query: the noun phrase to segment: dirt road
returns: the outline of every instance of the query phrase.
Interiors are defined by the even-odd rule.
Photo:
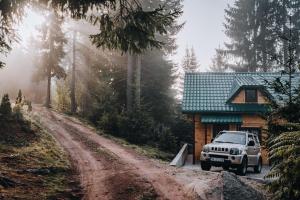
[[[171,168],[158,162],[145,157],[138,154],[133,150],[120,145],[106,138],[95,133],[93,129],[88,127],[77,120],[57,113],[53,111],[40,107],[34,107],[33,116],[48,130],[69,154],[77,167],[81,177],[80,178],[84,191],[85,195],[84,199],[93,200],[99,199],[103,200],[110,199],[165,199],[179,200],[188,199],[195,199],[194,194],[190,190],[188,193],[184,186],[172,175]]]

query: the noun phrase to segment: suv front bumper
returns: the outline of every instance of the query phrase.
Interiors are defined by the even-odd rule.
[[[200,161],[209,163],[210,164],[213,166],[231,166],[240,165],[242,162],[243,155],[233,155],[221,153],[212,152],[208,152],[208,153],[201,151]]]

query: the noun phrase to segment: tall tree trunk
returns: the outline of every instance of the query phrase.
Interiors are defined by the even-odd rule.
[[[128,112],[132,111],[133,101],[133,93],[132,89],[133,81],[133,69],[134,59],[134,55],[130,53],[128,53],[127,71],[127,79],[126,96],[127,96],[126,107]]]
[[[282,23],[283,29],[282,27],[283,31],[283,35],[284,37],[288,37],[287,19],[286,17],[288,16],[287,9],[287,3],[285,0],[281,3],[283,3],[283,10],[284,14],[283,12],[284,18]],[[287,66],[288,62],[288,55],[289,57],[288,52],[288,45],[289,45],[287,40],[285,39],[283,39],[283,62],[285,67],[286,66]],[[290,70],[286,67],[285,68],[285,70]]]
[[[74,31],[73,36],[73,58],[72,71],[71,88],[70,98],[71,100],[71,113],[76,113],[77,107],[76,103],[75,90],[75,83],[76,63],[75,62],[76,58],[76,44],[75,46],[76,40],[76,31]]]
[[[139,108],[140,110],[141,101],[140,103],[141,99],[141,59],[142,55],[137,55],[136,60],[136,65],[135,82],[135,104],[138,110]]]
[[[254,54],[252,55],[253,57],[253,62],[251,68],[252,68],[251,72],[256,72],[257,70],[257,56],[258,58],[257,53],[258,55],[257,42],[258,27],[257,12],[257,1],[254,1],[253,16],[253,24],[254,28],[253,37],[252,41],[254,41],[253,46],[254,52],[253,50]]]
[[[47,73],[47,90],[46,99],[45,106],[48,108],[52,107],[51,106],[51,70],[50,66],[48,66]]]
[[[84,90],[84,99],[82,107],[82,111],[85,116],[88,116],[90,112],[91,108],[90,103],[91,98],[90,97],[90,92],[93,90],[91,84],[92,75],[90,63],[91,63],[90,58],[90,56],[89,55],[86,59],[87,62],[85,63],[89,63],[86,65],[87,69],[87,76],[85,82],[85,86],[86,86]]]
[[[47,92],[45,106],[48,108],[52,107],[51,106],[51,77],[52,79],[51,74],[51,73],[52,69],[51,71],[52,66],[51,66],[53,62],[52,62],[54,58],[53,59],[52,52],[53,54],[53,50],[52,35],[50,30],[49,35],[49,57],[50,61],[51,62],[47,63]]]

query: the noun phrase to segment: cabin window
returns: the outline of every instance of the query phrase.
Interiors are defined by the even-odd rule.
[[[257,103],[258,99],[257,94],[257,90],[255,89],[246,89],[245,92],[245,102],[248,103]]]

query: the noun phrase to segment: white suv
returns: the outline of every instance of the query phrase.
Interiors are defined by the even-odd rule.
[[[262,161],[260,144],[258,138],[256,134],[246,132],[238,131],[221,131],[211,143],[204,146],[200,156],[202,170],[210,170],[211,166],[221,166],[225,169],[230,169],[228,167],[237,168],[237,172],[241,175],[245,175],[247,171],[248,166],[254,167],[254,171],[257,173],[261,172],[262,165]]]

